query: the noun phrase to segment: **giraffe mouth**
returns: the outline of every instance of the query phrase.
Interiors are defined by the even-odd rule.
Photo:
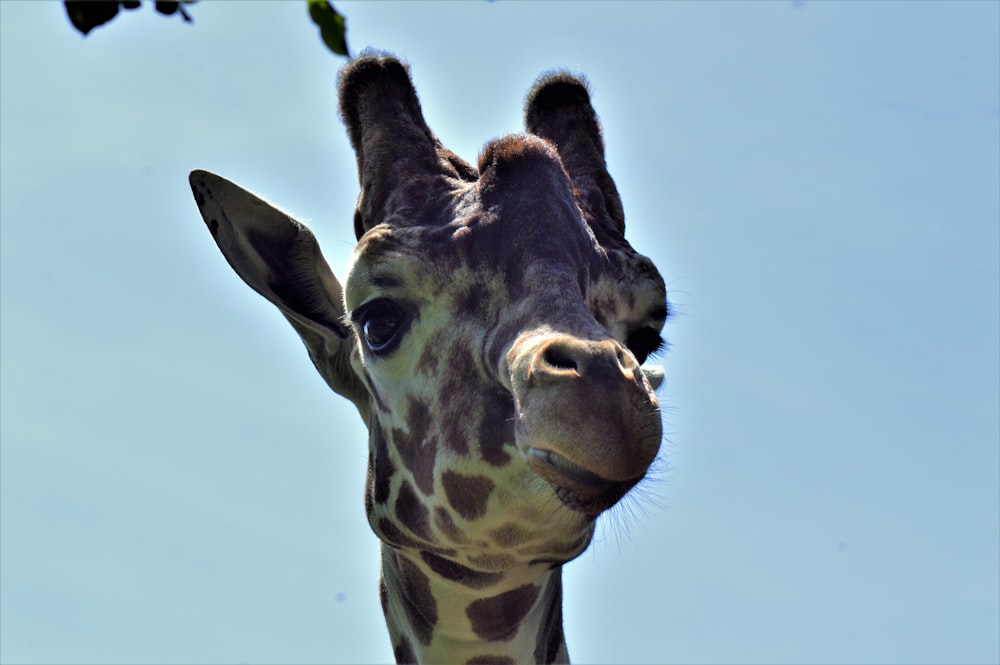
[[[553,451],[531,447],[527,448],[527,461],[536,473],[551,485],[560,501],[571,509],[595,516],[617,503],[640,479],[621,481],[610,480],[590,471]]]

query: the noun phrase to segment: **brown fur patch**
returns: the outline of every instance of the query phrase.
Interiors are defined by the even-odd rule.
[[[438,374],[441,360],[441,353],[445,340],[445,336],[439,332],[432,336],[428,339],[424,348],[416,365],[416,371],[421,374],[433,378]]]
[[[437,451],[437,437],[430,435],[432,419],[427,403],[414,399],[409,401],[407,412],[408,431],[397,429],[392,430],[392,440],[405,467],[410,470],[419,489],[426,495],[433,494],[434,476],[434,467]]]
[[[485,554],[472,556],[468,557],[469,563],[488,570],[502,570],[510,568],[517,564],[518,560],[510,554],[503,553],[501,554]]]
[[[413,652],[412,647],[408,639],[403,636],[400,641],[394,648],[394,657],[397,664],[410,664],[417,663],[417,660]]]
[[[516,524],[508,522],[490,531],[490,534],[496,543],[502,547],[509,548],[517,545],[529,539],[533,535]]]
[[[458,582],[471,588],[478,589],[496,584],[504,576],[500,573],[490,573],[477,571],[440,556],[425,551],[421,553],[421,557],[435,573],[446,579]]]
[[[510,453],[505,448],[509,445],[513,447],[515,411],[513,399],[509,394],[502,394],[497,391],[484,396],[482,403],[483,416],[478,429],[478,441],[482,458],[491,465],[499,467],[505,466],[511,459]]]
[[[380,575],[378,591],[379,591],[379,596],[380,604],[384,616],[388,617],[388,591],[384,576]]]
[[[473,319],[485,319],[488,311],[491,305],[490,293],[480,284],[474,282],[463,287],[455,297],[455,309],[460,316]]]
[[[432,542],[432,537],[429,520],[429,512],[409,483],[404,481],[400,486],[394,507],[396,516],[400,523],[407,527],[413,535],[422,540]]]
[[[388,445],[381,425],[377,421],[372,423],[372,435],[374,446],[374,456],[370,457],[369,466],[370,478],[369,493],[374,503],[384,504],[390,499],[391,480],[395,472],[395,467],[390,456]]]
[[[418,549],[424,547],[425,545],[406,535],[401,531],[392,520],[384,517],[378,519],[376,533],[381,540],[394,547],[413,548]]]
[[[541,589],[537,586],[528,584],[495,596],[474,601],[467,607],[466,612],[474,633],[480,638],[487,641],[509,641],[516,635],[519,625],[531,609]]]
[[[457,526],[454,522],[449,512],[442,506],[437,506],[434,511],[434,524],[440,533],[447,537],[453,544],[458,545],[466,544],[468,540],[463,532]]]
[[[433,637],[433,630],[438,620],[436,601],[431,592],[429,580],[420,568],[404,557],[397,555],[397,559],[401,591],[404,597],[404,610],[414,635],[421,643],[426,645],[430,643]]]
[[[449,470],[444,472],[441,479],[448,502],[465,520],[472,520],[482,517],[485,513],[489,497],[494,488],[494,484],[488,477],[480,475],[470,476],[463,475]]]
[[[478,391],[469,390],[469,386],[479,386],[482,382],[469,351],[460,347],[467,346],[469,342],[453,339],[448,340],[450,354],[447,361],[447,370],[441,378],[442,381],[438,401],[439,412],[445,415],[442,419],[444,445],[460,455],[468,455],[470,448],[470,420],[476,418],[480,411]]]
[[[516,661],[512,658],[507,656],[487,655],[479,655],[481,656],[476,656],[466,661],[466,665],[517,665]]]
[[[537,663],[553,663],[560,649],[565,643],[562,618],[562,595],[561,572],[556,572],[551,576],[542,600],[543,606],[542,614],[545,618],[545,623],[540,627],[534,656]]]
[[[374,457],[371,451],[368,452],[368,462],[366,472],[364,504],[367,515],[371,515],[374,510]]]
[[[468,422],[466,417],[448,417],[443,419],[442,426],[442,437],[445,446],[459,455],[464,456],[468,455],[469,451],[469,437],[467,433]],[[461,414],[469,414],[469,409],[462,410],[458,409],[454,403],[456,398],[449,399],[444,397],[445,401],[449,401],[454,413]],[[442,396],[448,395],[449,393],[442,391]]]

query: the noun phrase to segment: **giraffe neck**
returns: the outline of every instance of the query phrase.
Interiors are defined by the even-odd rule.
[[[380,581],[380,596],[397,663],[466,663],[470,665],[512,665],[526,663],[567,663],[568,658],[563,632],[561,566],[538,564],[497,573],[477,572],[427,552],[397,549],[382,543],[382,577]]]

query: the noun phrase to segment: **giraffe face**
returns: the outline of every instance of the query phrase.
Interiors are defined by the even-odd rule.
[[[358,239],[343,291],[307,227],[250,193],[213,174],[195,170],[189,179],[202,215],[221,251],[242,279],[277,306],[301,336],[313,362],[332,389],[354,402],[370,431],[366,508],[371,526],[387,545],[416,552],[431,572],[472,589],[493,585],[505,569],[524,564],[560,564],[580,554],[590,541],[596,516],[616,503],[645,475],[659,448],[662,427],[654,389],[662,377],[639,366],[661,345],[660,330],[668,313],[664,282],[654,265],[626,242],[622,204],[604,161],[603,138],[584,83],[563,73],[541,79],[527,96],[525,132],[488,142],[474,167],[444,148],[425,124],[407,69],[395,59],[367,56],[344,68],[339,83],[341,113],[357,156],[361,190],[353,225]]]
[[[639,364],[662,343],[659,334],[667,311],[663,281],[649,260],[633,251],[621,236],[604,246],[599,242],[554,145],[533,135],[514,135],[487,144],[475,170],[416,179],[412,189],[400,193],[403,206],[364,221],[345,284],[345,304],[355,343],[352,366],[371,396],[369,484],[366,504],[373,529],[389,544],[438,553],[480,572],[531,562],[561,563],[579,554],[589,544],[594,517],[618,501],[644,475],[659,449],[661,426],[656,397]]]

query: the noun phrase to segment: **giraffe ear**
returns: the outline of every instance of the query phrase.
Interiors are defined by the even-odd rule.
[[[236,273],[252,288],[278,307],[302,338],[317,369],[333,390],[354,402],[364,416],[368,407],[367,392],[351,367],[350,356],[354,348],[350,329],[345,323],[341,287],[322,254],[315,237],[306,226],[254,195],[220,176],[197,169],[190,174],[189,181],[200,212],[219,248]]]
[[[409,182],[442,171],[438,150],[443,149],[425,122],[416,93],[405,65],[395,58],[366,55],[342,68],[338,83],[341,114],[357,159],[361,191],[355,216],[355,230],[357,237],[386,218],[403,203],[398,195]]]
[[[600,239],[605,238],[601,231],[612,231],[619,236],[624,236],[625,223],[621,200],[614,182],[606,167],[603,138],[599,121],[590,101],[590,95],[585,81],[567,73],[560,72],[542,76],[531,89],[525,102],[525,124],[527,131],[550,141],[556,146],[564,166],[581,198],[580,202],[588,216],[588,220]]]

